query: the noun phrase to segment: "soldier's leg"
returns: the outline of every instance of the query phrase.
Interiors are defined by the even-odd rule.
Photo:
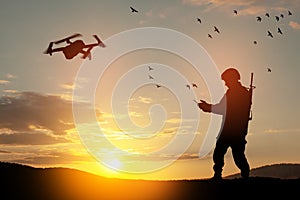
[[[214,167],[213,165],[214,173],[214,178],[221,178],[222,176],[222,172],[224,164],[224,157],[226,153],[229,146],[224,141],[220,140],[218,140],[216,144],[216,146],[214,150],[213,155]]]
[[[241,141],[243,142],[237,143],[231,146],[232,148],[232,152],[235,163],[240,170],[241,172],[241,176],[244,178],[248,178],[249,176],[250,169],[249,164],[245,155],[245,151],[246,141]]]

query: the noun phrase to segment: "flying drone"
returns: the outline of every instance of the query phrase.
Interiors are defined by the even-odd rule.
[[[91,51],[94,47],[98,46],[105,47],[105,44],[101,41],[97,35],[93,35],[94,38],[96,39],[97,43],[90,44],[86,44],[81,40],[76,40],[72,42],[73,41],[70,40],[83,35],[77,33],[63,39],[57,41],[51,42],[50,43],[47,49],[44,53],[50,55],[51,57],[53,53],[58,52],[63,52],[64,55],[66,59],[71,59],[73,58],[80,53],[84,55],[80,58],[86,59],[84,58],[88,57],[90,61],[91,59]],[[63,43],[66,42],[67,44],[67,46],[55,48],[52,48],[54,44],[59,44]]]

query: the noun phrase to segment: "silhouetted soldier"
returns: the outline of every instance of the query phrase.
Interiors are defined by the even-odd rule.
[[[245,155],[246,137],[248,129],[249,114],[250,110],[251,102],[251,94],[246,87],[242,86],[240,82],[240,75],[238,71],[233,68],[229,68],[222,73],[221,77],[228,89],[223,97],[219,103],[213,105],[209,104],[202,100],[198,104],[199,108],[205,112],[210,112],[223,115],[222,128],[217,138],[216,146],[213,153],[214,168],[214,174],[213,179],[222,179],[222,172],[224,164],[224,157],[226,153],[228,148],[231,147],[234,160],[235,163],[240,170],[242,178],[248,178],[250,169],[248,162]]]

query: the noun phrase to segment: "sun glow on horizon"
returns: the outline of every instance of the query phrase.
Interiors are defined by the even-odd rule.
[[[110,166],[115,169],[121,169],[122,167],[122,162],[119,160],[115,158],[112,159],[108,161],[105,162]]]

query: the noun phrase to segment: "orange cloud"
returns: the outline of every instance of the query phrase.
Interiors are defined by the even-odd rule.
[[[5,85],[9,83],[10,83],[10,81],[4,80],[0,80],[0,85]]]
[[[62,87],[60,88],[71,90],[75,89],[74,88],[74,84],[70,83],[67,83],[59,85]]]
[[[300,24],[299,23],[294,21],[290,21],[289,24],[289,26],[293,28],[293,29],[300,30]]]
[[[4,93],[18,93],[20,91],[16,90],[3,90]]]

